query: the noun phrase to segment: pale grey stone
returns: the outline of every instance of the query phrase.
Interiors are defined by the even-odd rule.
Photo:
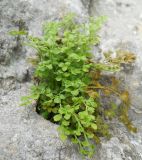
[[[141,70],[142,58],[141,54],[142,46],[141,25],[141,21],[139,18],[141,11],[142,1],[138,0],[132,1],[134,0],[115,0],[117,1],[109,0],[104,1],[102,0],[93,0],[91,5],[90,11],[91,15],[97,16],[98,15],[103,15],[108,16],[108,19],[100,34],[101,34],[101,43],[99,47],[101,51],[100,54],[106,51],[110,50],[114,52],[119,49],[129,51],[135,54],[137,58],[135,63],[131,66],[126,67],[123,72],[118,74],[123,80],[123,82],[130,93],[131,97],[132,104],[130,114],[130,118],[138,129],[138,134],[133,134],[129,133],[123,125],[119,123],[114,121],[112,125],[112,133],[114,137],[109,141],[102,141],[102,144],[97,154],[97,159],[102,160],[142,160],[142,126],[141,128],[142,120],[142,88],[142,68]],[[135,34],[134,32],[134,28],[138,28]]]
[[[141,108],[142,100],[142,58],[141,54],[142,48],[142,29],[141,12],[142,0],[104,0],[54,0],[0,0],[0,160],[78,160],[82,159],[77,150],[76,146],[74,146],[68,141],[64,143],[60,140],[57,130],[57,126],[45,120],[35,112],[34,106],[24,107],[20,107],[20,97],[28,94],[31,81],[32,68],[27,62],[27,57],[35,55],[34,50],[21,46],[22,38],[16,38],[9,35],[8,32],[15,29],[22,28],[26,30],[31,34],[39,36],[42,34],[41,28],[44,21],[49,20],[54,20],[62,16],[69,11],[74,12],[81,17],[88,17],[88,13],[93,16],[102,15],[107,15],[108,19],[101,32],[101,43],[96,50],[98,55],[105,51],[120,49],[128,50],[135,53],[137,57],[135,64],[120,74],[131,94],[132,104],[132,108],[130,112],[130,117],[135,125],[138,127],[138,134],[133,134],[129,133],[124,126],[124,125],[113,119],[111,126],[111,130],[113,137],[108,141],[102,138],[102,143],[96,147],[96,151],[95,160],[142,160],[142,106]]]

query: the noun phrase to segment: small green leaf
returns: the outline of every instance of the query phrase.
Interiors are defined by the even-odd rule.
[[[67,120],[69,120],[71,118],[71,114],[67,114],[63,117]]]
[[[65,97],[62,93],[59,97],[61,98],[59,99],[65,99]]]
[[[91,127],[95,130],[97,130],[97,125],[93,123],[92,125],[91,123]]]
[[[89,116],[88,113],[89,112],[83,111],[78,113],[80,114],[79,115],[80,119],[83,119]]]
[[[63,79],[60,77],[56,77],[57,82],[58,81],[61,81]]]
[[[52,112],[52,108],[50,107],[48,107],[47,110],[50,114]]]
[[[54,121],[60,121],[62,119],[62,115],[60,114],[54,116]]]
[[[79,107],[81,106],[78,105],[74,107],[75,110],[79,110]]]
[[[47,68],[51,70],[52,68],[53,70],[53,68],[52,64],[48,64],[50,65],[47,65]]]
[[[71,139],[72,143],[77,144],[79,142],[74,138]]]
[[[56,97],[54,100],[55,103],[61,103],[61,101],[60,97]]]
[[[73,90],[75,91],[71,91],[71,94],[75,96],[76,96],[80,93],[79,92],[78,90]]]
[[[53,108],[52,111],[54,113],[58,113],[58,108]]]
[[[81,132],[78,128],[78,130],[74,131],[74,134],[78,136],[82,135],[81,134]]]
[[[60,134],[60,137],[62,141],[63,141],[67,140],[67,136],[64,134]]]
[[[70,122],[65,120],[63,120],[62,123],[64,126],[69,126]]]
[[[90,132],[86,133],[88,137],[89,138],[93,138],[94,136],[94,134],[92,133],[88,133]]]
[[[80,153],[84,155],[88,155],[88,151],[84,149],[80,149]]]
[[[64,71],[68,70],[67,69],[67,66],[63,66],[62,69]]]
[[[66,114],[66,112],[67,112],[65,108],[61,107],[60,107],[58,111],[59,111],[60,114]]]
[[[85,148],[86,147],[90,145],[88,141],[83,141],[82,144]]]
[[[95,110],[93,107],[89,107],[87,108],[88,112],[93,113],[94,113],[94,109]]]

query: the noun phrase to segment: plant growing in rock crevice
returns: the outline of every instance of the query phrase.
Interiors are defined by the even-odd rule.
[[[37,53],[37,57],[31,60],[35,67],[34,80],[34,84],[31,89],[31,95],[23,98],[24,102],[23,105],[27,105],[36,100],[37,104],[36,108],[38,113],[51,122],[59,124],[59,131],[61,139],[66,140],[68,136],[74,144],[78,144],[79,150],[83,155],[92,156],[94,152],[94,144],[90,140],[94,139],[96,143],[100,142],[99,137],[103,136],[108,137],[110,136],[109,129],[109,125],[106,121],[107,118],[110,119],[117,117],[132,131],[136,131],[136,130],[131,123],[128,117],[128,110],[130,106],[129,93],[126,91],[119,90],[118,80],[114,77],[109,77],[109,83],[103,83],[104,76],[101,71],[115,72],[120,69],[121,60],[115,64],[114,61],[109,59],[106,63],[101,63],[93,61],[93,56],[91,52],[93,46],[99,43],[99,39],[98,32],[105,18],[101,17],[95,20],[91,18],[89,22],[80,24],[75,22],[75,18],[72,14],[59,21],[50,22],[45,24],[43,28],[43,37],[38,37],[28,36],[28,45],[36,49]],[[105,97],[109,97],[112,95],[117,95],[121,100],[123,105],[118,106],[108,98],[108,102],[104,108],[102,100]],[[18,32],[12,32],[18,34]]]

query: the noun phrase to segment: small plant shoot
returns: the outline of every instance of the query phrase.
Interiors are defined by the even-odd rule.
[[[23,97],[23,105],[28,105],[35,101],[36,101],[36,109],[38,113],[48,120],[59,125],[58,130],[62,140],[70,139],[72,143],[77,144],[80,153],[85,156],[92,157],[95,151],[95,144],[100,142],[100,137],[110,137],[109,126],[109,120],[116,118],[123,122],[130,131],[136,132],[136,129],[129,119],[128,113],[130,106],[129,92],[125,90],[120,89],[121,82],[114,76],[107,76],[102,73],[105,72],[117,72],[121,70],[121,63],[132,63],[132,59],[134,60],[134,55],[127,52],[127,59],[122,59],[119,56],[114,59],[107,53],[105,53],[106,59],[105,63],[101,63],[94,60],[94,55],[92,53],[93,46],[99,44],[99,39],[98,32],[100,29],[106,18],[104,17],[100,17],[96,19],[90,18],[89,22],[77,23],[75,15],[71,14],[57,21],[45,23],[43,27],[43,37],[38,37],[28,36],[26,32],[22,31],[18,32],[21,34],[26,33],[27,40],[27,44],[35,49],[37,53],[36,58],[30,59],[35,69],[33,77],[34,84],[31,89],[31,93],[28,97]],[[121,100],[121,105],[117,106],[112,100],[111,96],[115,96]],[[15,30],[12,35],[18,34]],[[102,101],[107,98],[105,103]]]

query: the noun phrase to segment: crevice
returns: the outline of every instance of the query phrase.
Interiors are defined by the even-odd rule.
[[[93,7],[92,7],[94,3],[95,0],[81,0],[83,5],[87,10],[89,16],[92,16],[92,12],[91,14],[92,11],[91,11]]]
[[[89,1],[88,12],[89,16],[92,16],[91,12],[93,3],[93,0],[91,0]]]
[[[88,15],[91,16],[97,15],[96,8],[95,6],[98,4],[99,0],[90,0],[89,2],[88,11]],[[95,14],[94,15],[94,13],[95,13]]]
[[[91,14],[89,13],[90,11],[89,12],[90,8],[90,3],[92,3],[92,0],[81,0],[82,3],[85,9],[87,9],[88,16],[89,15]]]
[[[15,48],[11,49],[13,50],[13,54],[12,57],[17,60],[24,54],[21,54],[23,48],[22,43],[23,40],[19,34],[17,37],[16,35],[16,41],[17,45],[13,47]],[[14,21],[13,20],[14,25],[18,28],[18,31],[24,31],[22,30],[27,31],[28,31],[28,27],[27,27],[25,22],[21,19],[18,20]]]

